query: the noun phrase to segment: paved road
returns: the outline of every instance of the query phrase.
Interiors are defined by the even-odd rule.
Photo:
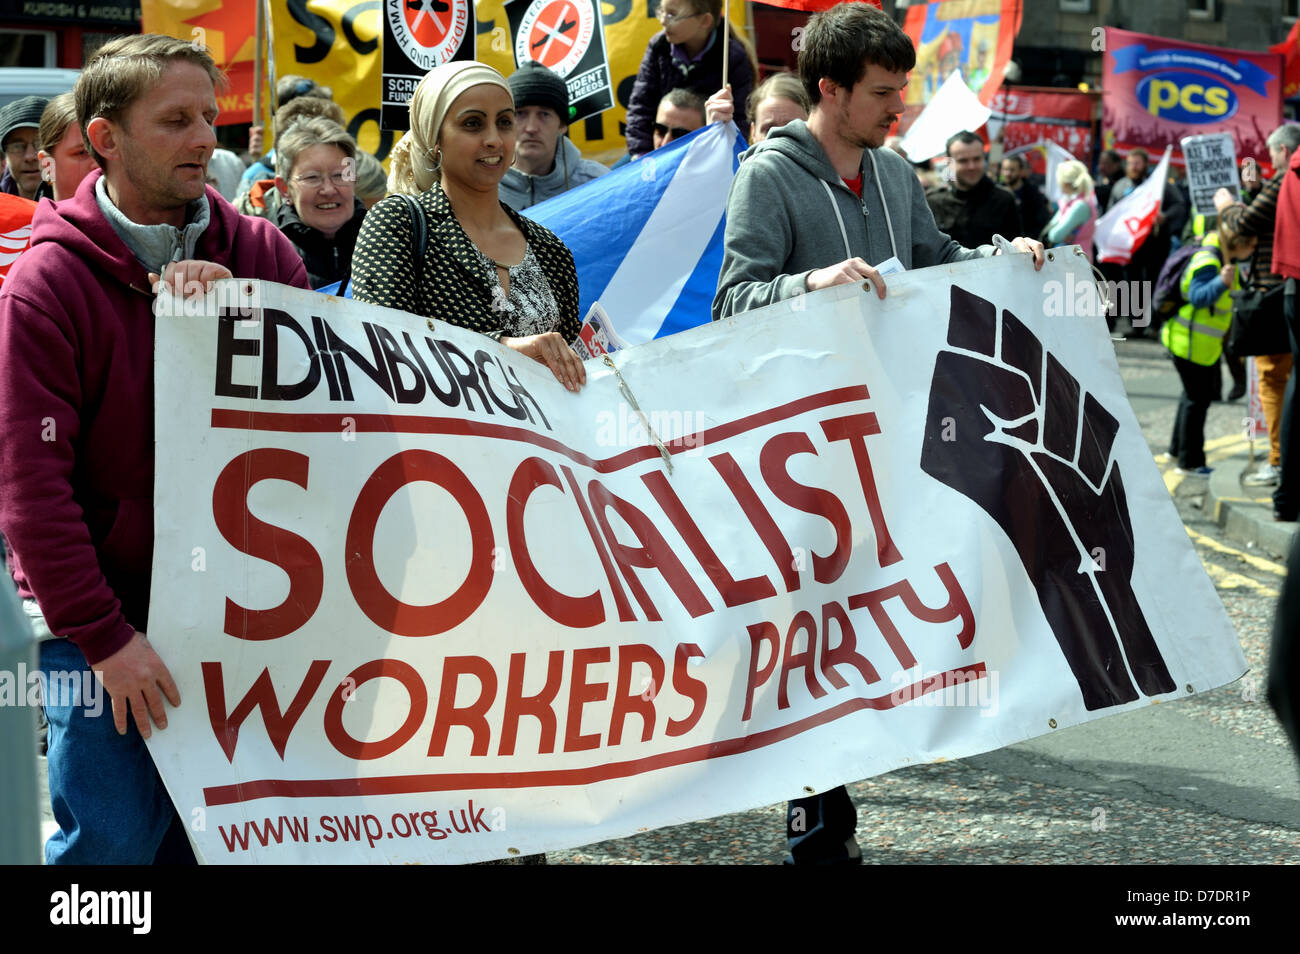
[[[1227,541],[1204,511],[1204,486],[1193,480],[1176,484],[1175,502],[1232,620],[1251,669],[1245,680],[1214,691],[1106,718],[973,758],[900,770],[850,786],[859,810],[858,838],[868,863],[989,863],[1257,864],[1300,861],[1300,772],[1262,692],[1272,614],[1284,568],[1272,557]],[[784,853],[784,806],[774,806],[550,855],[551,863],[779,863]],[[1153,455],[1166,450],[1180,384],[1158,343],[1137,339],[1116,343],[1125,385]],[[1239,452],[1244,402],[1213,405],[1206,425],[1211,461]]]

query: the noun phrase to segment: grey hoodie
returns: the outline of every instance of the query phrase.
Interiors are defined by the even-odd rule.
[[[856,256],[875,266],[896,255],[906,269],[994,255],[993,245],[966,250],[938,229],[911,164],[889,149],[865,149],[862,162],[863,194],[861,201],[843,182],[803,120],[795,120],[771,132],[768,139],[746,151],[731,186],[727,206],[724,256],[712,310],[715,321],[806,292],[806,279],[811,272]]]
[[[611,170],[594,160],[584,159],[576,146],[565,136],[560,136],[557,145],[554,168],[549,174],[538,176],[529,175],[512,166],[507,171],[499,186],[499,199],[515,211],[520,211],[605,174]]]

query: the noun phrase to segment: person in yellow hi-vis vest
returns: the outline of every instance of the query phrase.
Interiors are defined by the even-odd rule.
[[[1206,235],[1201,247],[1191,256],[1180,280],[1179,289],[1185,302],[1176,314],[1166,321],[1161,330],[1161,341],[1170,353],[1183,386],[1170,443],[1169,456],[1177,461],[1179,473],[1206,476],[1212,470],[1206,466],[1203,429],[1208,406],[1221,395],[1221,378],[1218,364],[1232,316],[1231,292],[1241,289],[1238,269],[1232,262],[1247,259],[1254,250],[1256,239],[1243,237],[1240,230],[1244,207],[1236,205],[1223,210],[1219,217],[1217,228]]]

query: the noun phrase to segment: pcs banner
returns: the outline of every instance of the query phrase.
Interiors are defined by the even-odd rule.
[[[1167,494],[1127,400],[1086,258],[1059,250],[1038,274],[1021,254],[893,275],[884,302],[853,284],[817,292],[590,361],[584,390],[569,394],[546,367],[467,330],[337,298],[255,282],[219,282],[205,302],[160,301],[155,365],[158,455],[150,639],[175,676],[183,701],[147,744],[202,858],[209,863],[460,863],[554,850],[772,803],[919,762],[965,757],[1110,714],[1215,688],[1246,669],[1234,632]]]
[[[1262,53],[1193,44],[1106,27],[1103,63],[1103,147],[1125,151],[1142,146],[1153,156],[1186,137],[1209,133],[1231,134],[1239,157],[1253,157],[1269,176],[1272,172],[1265,138],[1282,123],[1282,57],[1272,53]],[[1182,166],[1183,156],[1176,148],[1172,162]]]

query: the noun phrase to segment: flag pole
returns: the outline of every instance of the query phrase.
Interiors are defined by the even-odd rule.
[[[726,88],[728,81],[729,53],[729,0],[724,0],[723,15],[723,27],[721,41],[723,45],[722,56],[722,87]]]
[[[253,125],[262,125],[262,91],[264,79],[264,57],[263,53],[266,39],[265,8],[265,0],[257,0],[256,7],[256,13],[253,104]]]

